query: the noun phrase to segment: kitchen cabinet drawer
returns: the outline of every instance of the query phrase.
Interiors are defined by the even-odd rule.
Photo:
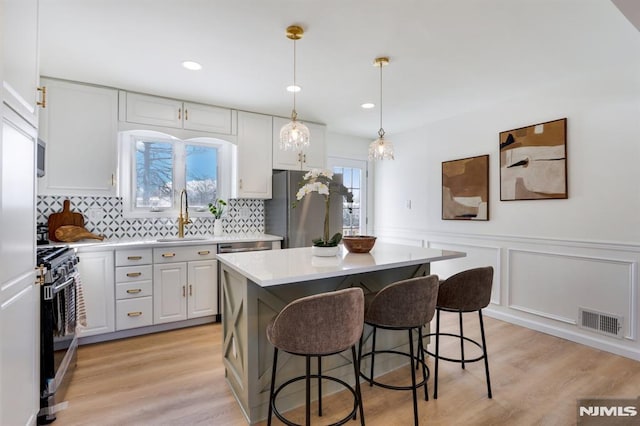
[[[131,299],[119,300],[116,303],[116,330],[121,330],[145,326],[152,325],[153,315],[152,316],[153,302],[151,296],[150,296]]]
[[[139,266],[117,267],[115,272],[116,278],[116,283],[138,281],[152,280],[152,265],[141,265]]]
[[[159,248],[153,248],[153,260],[155,264],[166,263],[180,262],[198,260],[207,260],[216,259],[215,254],[217,249],[217,245],[200,245],[196,246],[177,247]]]
[[[146,280],[148,281],[143,281],[127,283],[122,283],[116,284],[116,300],[144,297],[148,296],[152,296],[153,290],[153,284],[151,280]]]
[[[133,249],[131,250],[117,250],[115,262],[117,267],[122,266],[127,266],[148,264],[152,263],[152,249]]]

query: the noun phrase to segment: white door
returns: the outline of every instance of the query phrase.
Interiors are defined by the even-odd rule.
[[[353,159],[329,157],[329,167],[335,173],[339,173],[343,175],[343,183],[352,193],[354,197],[354,201],[351,206],[345,202],[343,205],[343,235],[365,235],[368,233],[367,228],[367,182],[368,178],[367,165],[367,161]]]
[[[35,424],[37,413],[39,409],[39,348],[40,288],[35,285],[35,161],[36,129],[4,106],[0,144],[0,234],[2,238],[0,242],[0,425]]]
[[[186,262],[180,262],[176,263],[171,263],[154,265],[153,301],[154,305],[153,313],[154,317],[154,324],[183,320],[187,319],[187,266]]]
[[[32,126],[37,127],[38,107],[36,103],[42,98],[42,94],[38,92],[39,69],[38,44],[38,0],[3,0],[0,14],[2,24],[1,28],[2,36],[2,64],[3,68],[2,83],[2,99],[15,111],[28,121]]]
[[[217,314],[218,296],[217,273],[217,260],[204,260],[202,261],[192,261],[188,263],[188,318],[193,318]]]

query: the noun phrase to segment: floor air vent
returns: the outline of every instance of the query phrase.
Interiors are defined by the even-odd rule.
[[[622,333],[623,317],[594,311],[583,308],[579,308],[580,324],[581,327],[587,329],[606,335],[621,338],[623,337]]]

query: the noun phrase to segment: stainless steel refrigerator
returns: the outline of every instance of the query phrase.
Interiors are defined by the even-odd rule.
[[[265,233],[283,236],[283,248],[306,247],[312,246],[312,240],[323,236],[325,208],[324,197],[315,192],[308,194],[293,209],[293,204],[296,200],[296,195],[306,172],[302,171],[286,171],[274,170],[273,175],[272,199],[265,201]],[[338,194],[331,194],[329,218],[330,228],[330,236],[342,231],[343,220],[342,216],[343,204],[343,197]],[[334,175],[334,180],[342,182],[341,175]]]

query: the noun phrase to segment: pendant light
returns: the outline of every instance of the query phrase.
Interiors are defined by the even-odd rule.
[[[380,57],[375,59],[374,66],[379,67],[380,71],[380,128],[378,132],[378,138],[369,145],[369,160],[375,160],[394,159],[393,144],[384,138],[385,132],[382,125],[382,68],[389,64],[389,57]]]
[[[310,133],[308,127],[297,120],[296,103],[296,91],[297,86],[296,81],[296,41],[302,38],[304,31],[300,26],[292,25],[287,28],[286,33],[287,38],[293,40],[293,107],[291,115],[291,121],[282,127],[280,131],[280,142],[279,146],[281,150],[294,150],[299,152],[308,147],[310,140]]]

